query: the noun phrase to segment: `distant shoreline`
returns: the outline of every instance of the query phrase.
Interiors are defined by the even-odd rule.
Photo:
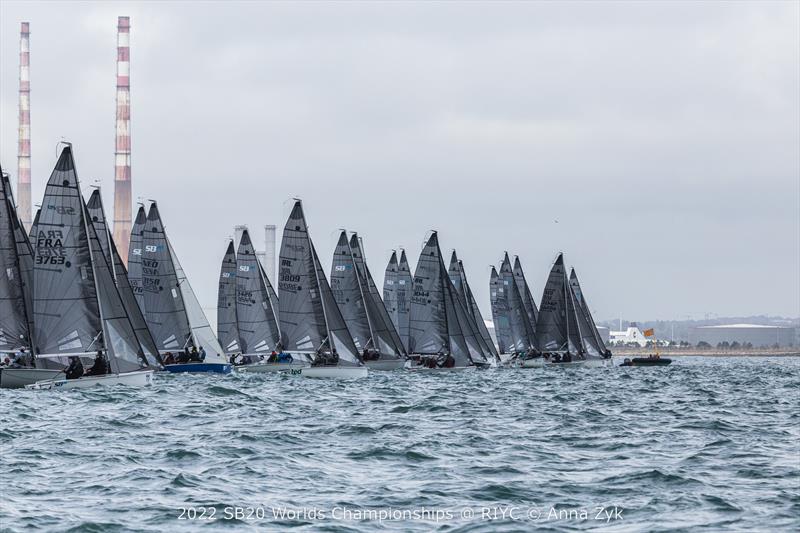
[[[712,348],[703,349],[699,348],[659,347],[659,351],[660,355],[682,356],[749,357],[795,357],[800,356],[800,352],[797,348],[765,349],[742,349],[728,350]],[[654,348],[615,347],[611,346],[609,348],[615,356],[646,356],[654,353]]]

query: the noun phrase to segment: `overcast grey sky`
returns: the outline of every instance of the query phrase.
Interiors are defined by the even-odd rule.
[[[116,16],[131,16],[133,195],[158,199],[168,233],[203,305],[214,310],[220,262],[234,223],[249,224],[260,242],[262,224],[284,225],[294,195],[303,198],[315,245],[328,266],[340,227],[362,233],[370,266],[379,284],[392,247],[406,246],[413,268],[427,230],[437,228],[445,253],[457,248],[485,317],[489,317],[487,265],[498,262],[504,250],[520,255],[537,301],[556,252],[564,251],[567,264],[575,266],[597,318],[646,319],[758,314],[800,315],[800,6],[798,2],[428,3],[104,2],[4,2],[0,3],[0,160],[16,179],[18,22],[31,22],[33,201],[39,204],[62,137],[73,142],[79,174],[86,188],[96,179],[102,181],[106,207],[113,206]]]

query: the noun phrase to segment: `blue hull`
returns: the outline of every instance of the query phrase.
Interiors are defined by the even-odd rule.
[[[227,374],[231,372],[232,368],[230,364],[226,363],[188,363],[184,364],[175,364],[167,365],[163,368],[170,373],[185,373],[189,372],[194,373],[216,373]]]

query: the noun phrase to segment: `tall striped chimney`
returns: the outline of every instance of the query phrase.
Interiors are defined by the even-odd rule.
[[[116,124],[115,173],[114,204],[114,239],[119,250],[128,250],[131,227],[131,213],[132,209],[131,188],[131,149],[130,126],[130,57],[129,50],[130,22],[128,16],[119,16],[118,21],[117,58]],[[123,259],[127,263],[127,254],[122,253]]]
[[[30,228],[32,220],[31,215],[31,176],[30,117],[30,71],[29,22],[22,22],[20,36],[19,96],[18,162],[18,177],[17,198],[19,203],[18,211],[21,221],[26,229]]]

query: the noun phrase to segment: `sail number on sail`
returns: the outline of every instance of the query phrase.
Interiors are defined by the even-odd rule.
[[[66,254],[63,248],[63,234],[61,230],[48,230],[47,232],[43,231],[38,231],[37,237],[36,254],[35,262],[40,265],[45,264],[64,264],[68,267],[71,265],[66,260]]]

